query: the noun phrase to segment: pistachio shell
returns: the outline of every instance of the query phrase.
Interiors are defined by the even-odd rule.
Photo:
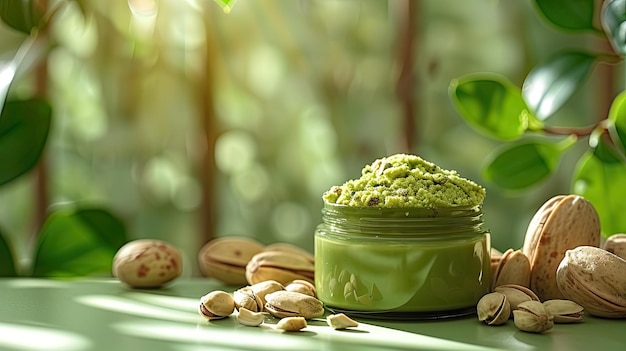
[[[263,308],[263,304],[258,299],[251,288],[248,286],[234,291],[233,296],[236,306],[237,310],[246,309],[253,312],[260,312]]]
[[[278,251],[264,251],[253,256],[246,266],[246,278],[249,284],[254,284],[268,280],[274,280],[282,284],[286,284],[291,281],[300,279],[314,283],[314,264],[309,261],[304,257],[294,253]]]
[[[229,285],[241,285],[247,282],[245,274],[247,264],[253,256],[263,250],[264,246],[255,240],[244,237],[222,237],[210,241],[201,248],[198,255],[199,268],[203,275],[215,278]]]
[[[495,292],[501,293],[506,296],[512,310],[517,309],[518,305],[523,302],[530,301],[539,301],[539,299],[533,291],[526,287],[518,285],[511,284],[507,285],[502,285],[495,288]]]
[[[557,270],[557,279],[558,287],[566,298],[579,304],[589,313],[596,316],[611,318],[626,318],[626,260],[600,248],[589,246],[582,246],[567,251]]]
[[[553,316],[549,313],[541,302],[537,301],[527,301],[518,305],[518,309],[513,311],[514,317],[514,323],[521,331],[540,333],[550,330],[553,326]]]
[[[477,313],[479,321],[489,325],[500,325],[506,323],[510,315],[510,306],[505,295],[497,292],[493,292],[485,295],[480,299],[477,305]]]
[[[626,259],[626,234],[618,233],[619,234],[614,234],[608,237],[605,242],[603,248],[608,251],[622,258],[622,259]]]
[[[583,321],[584,308],[578,304],[572,301],[568,300],[558,299],[548,300],[543,302],[543,304],[546,309],[553,317],[554,323],[574,323]]]
[[[286,252],[301,256],[313,264],[315,260],[313,255],[307,251],[297,246],[287,243],[274,243],[266,246],[264,251],[273,251]]]
[[[199,314],[208,320],[225,318],[234,312],[235,304],[233,297],[229,294],[220,290],[215,290],[201,297],[198,309]]]
[[[565,298],[557,286],[556,277],[556,270],[567,250],[583,245],[599,247],[600,241],[600,224],[598,215],[592,204],[581,196],[575,195],[559,195],[548,200],[537,212],[533,217],[526,232],[523,250],[530,262],[531,273],[530,280],[530,288],[543,300]]]
[[[298,316],[308,319],[322,316],[324,312],[323,303],[316,298],[308,295],[290,291],[276,291],[266,296],[266,303],[265,308],[269,313],[278,318]]]
[[[289,282],[285,287],[285,290],[298,292],[309,295],[317,298],[315,286],[311,283],[308,281],[300,279]]]
[[[499,285],[513,284],[528,287],[530,284],[530,263],[527,256],[521,251],[519,250],[507,249],[500,259],[492,277],[492,290]]]
[[[274,280],[267,280],[255,284],[250,286],[250,288],[254,294],[257,302],[259,306],[259,311],[264,311],[264,308],[266,301],[265,299],[268,294],[278,291],[284,290],[286,288],[282,284]]]
[[[346,315],[342,313],[334,314],[330,315],[326,318],[328,325],[334,329],[345,329],[351,327],[358,327],[358,322],[357,322]]]

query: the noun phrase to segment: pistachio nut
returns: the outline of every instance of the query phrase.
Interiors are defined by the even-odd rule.
[[[297,246],[288,243],[278,242],[280,243],[275,243],[267,245],[264,249],[264,251],[275,251],[292,253],[301,256],[308,261],[314,263],[315,261],[314,256],[309,252]]]
[[[276,324],[275,329],[279,330],[283,330],[288,332],[292,332],[299,331],[307,327],[307,323],[304,317],[284,317]]]
[[[513,284],[528,287],[530,283],[530,263],[527,256],[520,250],[507,249],[499,260],[494,273],[491,278],[492,284],[492,290],[499,285]]]
[[[357,322],[346,315],[342,313],[337,314],[332,314],[327,316],[326,320],[329,326],[335,329],[345,329],[351,327],[358,327],[358,322]]]
[[[234,291],[233,296],[237,310],[246,309],[253,312],[259,312],[263,310],[263,303],[258,298],[255,294],[253,290],[248,286]]]
[[[222,237],[210,241],[201,248],[198,254],[199,268],[203,275],[215,278],[229,285],[241,285],[246,284],[246,265],[254,255],[262,251],[265,247],[254,239],[243,237]]]
[[[324,312],[323,303],[316,298],[308,295],[290,291],[286,291],[277,291],[266,295],[266,303],[265,308],[269,313],[278,318],[299,316],[308,319],[322,316]]]
[[[541,302],[537,301],[527,301],[519,304],[517,309],[513,311],[514,319],[514,323],[518,329],[528,332],[541,333],[551,329],[554,325],[553,316],[549,313]]]
[[[245,275],[248,283],[252,285],[267,280],[274,280],[282,284],[286,284],[291,281],[296,280],[304,280],[314,283],[314,264],[302,256],[291,252],[275,251],[263,251],[253,256],[246,266],[246,270]]]
[[[626,260],[603,249],[591,246],[582,246],[566,251],[565,256],[558,267],[556,275],[558,286],[565,298],[574,301],[583,307],[589,314],[601,317],[612,318],[626,318]]]
[[[505,323],[509,318],[511,312],[509,303],[505,295],[497,292],[493,292],[485,295],[481,298],[477,304],[477,313],[479,321],[489,325],[500,325]]]
[[[546,309],[553,317],[554,323],[574,323],[583,321],[584,308],[578,304],[572,301],[568,300],[558,299],[548,300],[543,302],[543,304]]]
[[[259,312],[254,312],[249,310],[245,308],[241,308],[238,312],[237,317],[238,322],[243,325],[248,326],[257,326],[261,325],[264,321],[265,317],[263,313]]]
[[[163,241],[151,239],[138,239],[129,242],[120,247],[113,258],[112,267],[112,274],[131,288],[158,288],[179,277],[182,272],[182,257],[179,251],[171,245]]]
[[[626,260],[626,234],[618,233],[619,234],[614,234],[608,237],[605,242],[603,246],[604,249]]]
[[[530,262],[530,287],[542,300],[557,299],[565,298],[557,286],[556,277],[556,270],[566,251],[582,245],[599,247],[600,243],[600,224],[598,215],[593,205],[583,197],[576,195],[558,195],[548,200],[534,215],[527,229],[524,241],[523,250]]]
[[[539,299],[535,293],[528,288],[520,285],[510,284],[505,285],[501,285],[496,287],[494,291],[502,294],[506,296],[509,302],[511,310],[515,310],[520,303],[528,301],[539,301]]]
[[[308,281],[300,279],[297,279],[286,284],[285,286],[285,290],[298,292],[309,295],[315,297],[317,297],[316,290],[314,285]]]
[[[227,317],[234,312],[235,307],[235,303],[231,295],[221,290],[215,290],[201,297],[198,311],[200,315],[208,320],[220,319]]]

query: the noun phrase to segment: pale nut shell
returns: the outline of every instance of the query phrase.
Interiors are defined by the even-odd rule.
[[[326,319],[327,323],[331,328],[336,329],[346,329],[352,327],[358,327],[358,322],[357,322],[346,315],[342,313],[337,314],[333,314],[329,315]]]
[[[303,249],[295,245],[287,243],[275,243],[267,245],[264,249],[264,251],[273,251],[286,252],[301,256],[309,262],[314,263],[315,261],[314,257],[310,252]]]
[[[619,234],[614,234],[608,237],[605,242],[603,248],[607,251],[613,253],[621,258],[626,260],[626,234],[618,233]]]
[[[215,290],[201,297],[198,309],[199,314],[206,319],[209,320],[219,319],[227,317],[234,312],[235,304],[233,297],[229,294],[220,290]]]
[[[599,246],[601,237],[599,216],[593,205],[581,196],[575,195],[559,195],[550,199],[536,212],[530,223],[525,236],[523,250],[530,262],[531,274],[530,287],[542,300],[557,299],[565,298],[557,286],[556,277],[556,270],[568,249],[572,249],[578,246]]]
[[[558,286],[566,298],[579,304],[591,315],[608,318],[626,318],[626,260],[619,257],[603,249],[590,246],[582,246],[567,251],[557,270],[557,278]]]
[[[265,316],[262,312],[254,312],[244,308],[238,310],[237,319],[240,324],[247,326],[259,326],[264,322]]]
[[[477,313],[479,321],[489,325],[500,325],[506,323],[510,316],[511,311],[509,303],[505,295],[497,292],[493,292],[485,295],[481,298],[477,304]]]
[[[250,288],[255,295],[260,308],[259,311],[264,311],[264,308],[266,301],[265,299],[268,294],[278,291],[285,290],[285,287],[280,283],[274,280],[267,280],[255,284],[250,286]]]
[[[294,332],[299,331],[307,327],[307,323],[304,317],[284,317],[276,324],[275,329],[284,331],[289,332]]]
[[[539,301],[539,299],[533,291],[526,287],[512,284],[506,285],[501,285],[495,288],[495,292],[498,292],[506,296],[508,301],[510,305],[511,310],[517,309],[518,305],[523,302],[530,301]]]
[[[554,327],[553,316],[549,313],[541,302],[537,301],[527,301],[518,305],[518,309],[513,311],[514,317],[514,323],[518,329],[528,332],[542,333],[551,329]]]
[[[528,287],[530,286],[530,263],[528,257],[520,250],[507,249],[499,260],[491,279],[492,281],[492,290],[499,285],[506,285],[510,284]]]
[[[252,312],[259,312],[263,310],[263,302],[257,297],[252,289],[248,286],[234,291],[233,296],[237,310],[246,309]]]
[[[574,301],[559,299],[555,299],[553,300],[548,300],[543,302],[543,304],[546,309],[553,317],[554,323],[577,323],[583,321],[584,308],[575,302]]]
[[[292,291],[301,293],[315,297],[317,297],[315,286],[311,283],[308,281],[299,279],[290,282],[286,285],[284,289],[288,291]]]
[[[254,255],[262,251],[265,247],[254,239],[243,237],[223,237],[214,239],[206,243],[200,250],[198,254],[198,259],[200,271],[204,276],[216,278],[226,284],[231,285],[237,285],[241,286],[247,282],[245,274],[247,264]]]
[[[112,266],[112,274],[127,285],[133,288],[158,288],[179,277],[182,272],[182,257],[180,252],[171,245],[163,241],[151,239],[137,239],[124,244],[116,253],[113,259]]]
[[[290,291],[277,291],[267,295],[265,308],[269,313],[278,318],[293,317],[299,316],[308,319],[322,316],[324,312],[323,303],[316,298],[308,295]]]
[[[302,256],[291,252],[275,251],[264,251],[253,256],[247,265],[245,275],[248,283],[252,285],[267,280],[274,280],[284,285],[291,281],[300,279],[314,283],[314,264]]]

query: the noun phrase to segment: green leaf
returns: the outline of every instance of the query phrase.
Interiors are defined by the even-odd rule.
[[[99,274],[110,274],[112,259],[116,252],[127,240],[124,224],[112,214],[104,210],[95,208],[86,208],[74,210],[60,210],[55,212],[46,220],[40,234],[33,266],[33,276],[81,276]]]
[[[573,31],[583,30],[598,31],[593,25],[594,11],[594,0],[535,0],[536,6],[540,12],[548,21],[561,29]]]
[[[230,13],[230,12],[232,9],[236,0],[214,0],[214,2],[218,4],[222,9],[225,13]]]
[[[594,205],[600,217],[602,232],[605,237],[612,234],[626,232],[626,200],[626,165],[612,149],[608,147],[604,139],[600,139],[598,145],[581,157],[574,173],[572,188],[573,193],[583,196]]]
[[[535,117],[530,115],[521,95],[520,89],[503,76],[492,74],[471,74],[459,78],[452,81],[449,88],[449,93],[455,106],[466,122],[478,131],[496,139],[505,140],[513,140],[522,135],[529,127],[538,123]]]
[[[483,177],[488,181],[492,182],[503,189],[514,190],[524,189],[536,184],[545,179],[555,170],[559,162],[561,156],[565,148],[557,144],[544,141],[530,141],[511,145],[507,145],[502,149],[496,151],[496,152],[483,171]]]
[[[0,0],[0,18],[8,25],[14,29],[29,34],[33,29],[38,27],[45,12],[45,8],[41,8],[45,2],[34,0]]]
[[[609,111],[608,119],[613,123],[614,127],[616,133],[622,148],[622,151],[626,151],[626,91],[619,94],[613,101]]]
[[[16,270],[14,264],[15,262],[10,245],[5,239],[1,231],[0,232],[0,277],[12,277],[17,276]]]
[[[45,102],[38,99],[28,99],[30,100],[10,101],[6,103],[0,117],[0,166],[0,185],[5,184],[32,169],[36,164],[43,150],[49,133],[51,118],[51,107]]]
[[[535,116],[541,120],[544,120],[554,114],[565,103],[588,76],[596,60],[597,56],[584,52],[564,52],[553,56],[543,63],[533,68],[526,78],[522,88],[522,95],[526,103]]]
[[[626,0],[613,0],[606,2],[602,10],[601,19],[604,31],[616,52],[622,56],[626,56],[626,33],[624,29],[626,25]]]

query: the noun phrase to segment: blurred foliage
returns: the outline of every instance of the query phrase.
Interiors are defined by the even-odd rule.
[[[554,173],[563,154],[579,140],[588,140],[588,150],[582,154],[572,174],[571,192],[582,195],[594,204],[599,213],[603,235],[608,236],[626,230],[626,219],[621,215],[626,209],[626,204],[621,201],[626,195],[626,187],[623,187],[626,176],[626,129],[626,112],[623,108],[624,95],[619,95],[614,101],[610,110],[590,126],[576,127],[578,114],[569,115],[571,121],[565,128],[561,125],[547,125],[545,121],[556,113],[586,81],[596,61],[615,63],[622,60],[620,47],[624,45],[622,29],[626,23],[626,0],[608,0],[599,8],[593,0],[571,2],[564,0],[535,0],[537,8],[554,26],[562,30],[588,31],[602,34],[601,30],[594,26],[594,18],[598,17],[606,32],[606,39],[612,43],[617,54],[612,53],[577,51],[560,51],[536,66],[528,73],[521,89],[504,78],[481,74],[466,76],[451,82],[450,93],[457,108],[468,123],[481,132],[493,138],[505,141],[515,140],[527,134],[545,136],[540,139],[535,138],[507,144],[492,156],[483,172],[484,178],[505,189],[522,190],[541,182]]]
[[[543,55],[554,48],[589,44],[586,40],[558,34],[537,18],[530,1],[454,0],[421,1],[416,11],[419,23],[413,37],[415,56],[413,75],[416,127],[419,143],[411,150],[402,149],[403,123],[396,88],[400,67],[397,54],[405,1],[309,0],[225,1],[191,0],[49,1],[55,13],[48,28],[50,51],[45,55],[48,68],[48,96],[52,109],[51,125],[45,152],[51,203],[82,202],[101,204],[115,212],[127,224],[129,238],[149,237],[166,240],[183,250],[186,270],[193,272],[203,219],[202,192],[209,185],[216,216],[211,236],[241,235],[254,237],[265,243],[284,241],[312,250],[314,227],[320,222],[321,194],[331,186],[359,176],[362,166],[381,156],[406,150],[481,182],[480,164],[500,142],[479,135],[461,121],[448,95],[449,81],[467,72],[486,71],[511,78],[508,87],[517,86],[533,64],[548,58]],[[493,234],[493,245],[500,248],[519,247],[531,215],[551,194],[566,192],[569,174],[557,168],[553,177],[520,198],[486,183],[485,220]],[[13,244],[19,261],[32,256],[27,240],[33,211],[32,174],[26,173],[0,189],[0,223]],[[0,58],[13,57],[25,37],[5,26],[0,26]],[[12,100],[33,96],[34,79],[29,73],[14,81],[9,93]],[[592,110],[592,86],[556,114]],[[202,171],[209,159],[214,180],[207,180]],[[571,164],[576,160],[566,158],[560,163]]]

